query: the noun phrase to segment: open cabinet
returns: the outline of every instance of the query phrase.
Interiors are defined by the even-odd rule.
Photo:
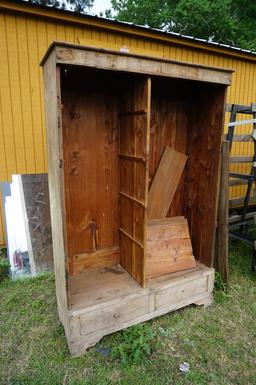
[[[226,89],[231,80],[231,73],[227,70],[200,66],[58,43],[53,43],[43,59],[46,109],[46,118],[49,170],[49,183],[57,300],[60,319],[64,326],[71,354],[79,355],[105,335],[193,303],[207,305],[211,303],[214,275],[212,264],[218,196],[220,152]]]

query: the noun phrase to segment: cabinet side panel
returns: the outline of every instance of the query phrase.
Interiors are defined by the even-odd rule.
[[[49,183],[50,205],[52,233],[53,242],[54,262],[56,289],[59,316],[67,332],[67,294],[66,290],[65,241],[65,234],[63,218],[63,172],[61,167],[62,149],[60,107],[60,84],[59,69],[55,63],[55,52],[53,51],[44,66],[45,105],[47,141],[48,159],[49,170],[48,168]]]
[[[217,202],[219,187],[219,169],[221,140],[223,128],[224,105],[225,99],[225,87],[221,86],[203,86],[194,91],[194,96],[190,112],[188,124],[188,160],[186,172],[186,181],[184,205],[186,206],[186,215],[188,219],[194,254],[197,259],[208,266],[212,266],[213,246],[215,238],[217,207]]]

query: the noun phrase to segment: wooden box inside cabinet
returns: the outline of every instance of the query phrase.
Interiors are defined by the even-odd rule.
[[[57,299],[60,318],[64,326],[71,354],[80,355],[106,334],[152,318],[192,303],[206,305],[211,303],[214,274],[212,267],[212,259],[217,210],[220,152],[226,89],[232,79],[230,70],[208,67],[60,43],[52,43],[41,63],[44,71],[45,99],[51,214]],[[166,148],[178,151],[186,158],[170,203],[161,214],[161,219],[166,224],[165,236],[161,237],[163,222],[155,226],[149,220],[149,192]],[[169,255],[176,264],[179,255],[172,248],[181,242],[186,254],[196,258],[197,262],[187,265],[179,271],[165,268]],[[167,188],[175,164],[171,162],[158,179],[153,202],[162,203],[161,193]],[[181,217],[182,241],[173,240],[173,232],[170,222]],[[155,243],[157,234],[160,234],[160,244]],[[162,258],[158,265],[158,255]]]

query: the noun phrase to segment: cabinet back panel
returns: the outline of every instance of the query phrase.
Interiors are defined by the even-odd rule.
[[[118,230],[119,226],[118,213],[119,172],[118,165],[118,127],[117,94],[113,77],[98,74],[73,72],[71,68],[62,77],[63,144],[64,164],[65,194],[66,219],[67,223],[67,245],[70,262],[75,254],[94,251],[96,246],[97,249],[110,247],[118,244]],[[69,272],[72,273],[72,265]]]

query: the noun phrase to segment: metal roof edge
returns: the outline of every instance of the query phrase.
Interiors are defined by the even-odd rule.
[[[256,52],[225,44],[185,35],[170,31],[164,31],[160,29],[135,24],[130,22],[122,21],[118,21],[108,18],[104,18],[86,14],[77,13],[72,11],[59,9],[53,7],[36,4],[21,0],[1,0],[0,9],[2,9],[24,13],[34,14],[38,16],[52,18],[79,24],[85,24],[85,20],[87,20],[89,24],[93,22],[95,27],[108,29],[112,27],[112,29],[120,31],[121,28],[127,27],[132,29],[132,31],[121,31],[124,33],[132,34],[138,36],[138,35],[153,39],[157,37],[154,34],[161,36],[161,40],[165,40],[168,44],[170,38],[179,40],[172,43],[187,46],[192,46],[198,49],[203,49],[229,55],[252,60],[256,60]],[[45,12],[40,14],[40,10]]]

